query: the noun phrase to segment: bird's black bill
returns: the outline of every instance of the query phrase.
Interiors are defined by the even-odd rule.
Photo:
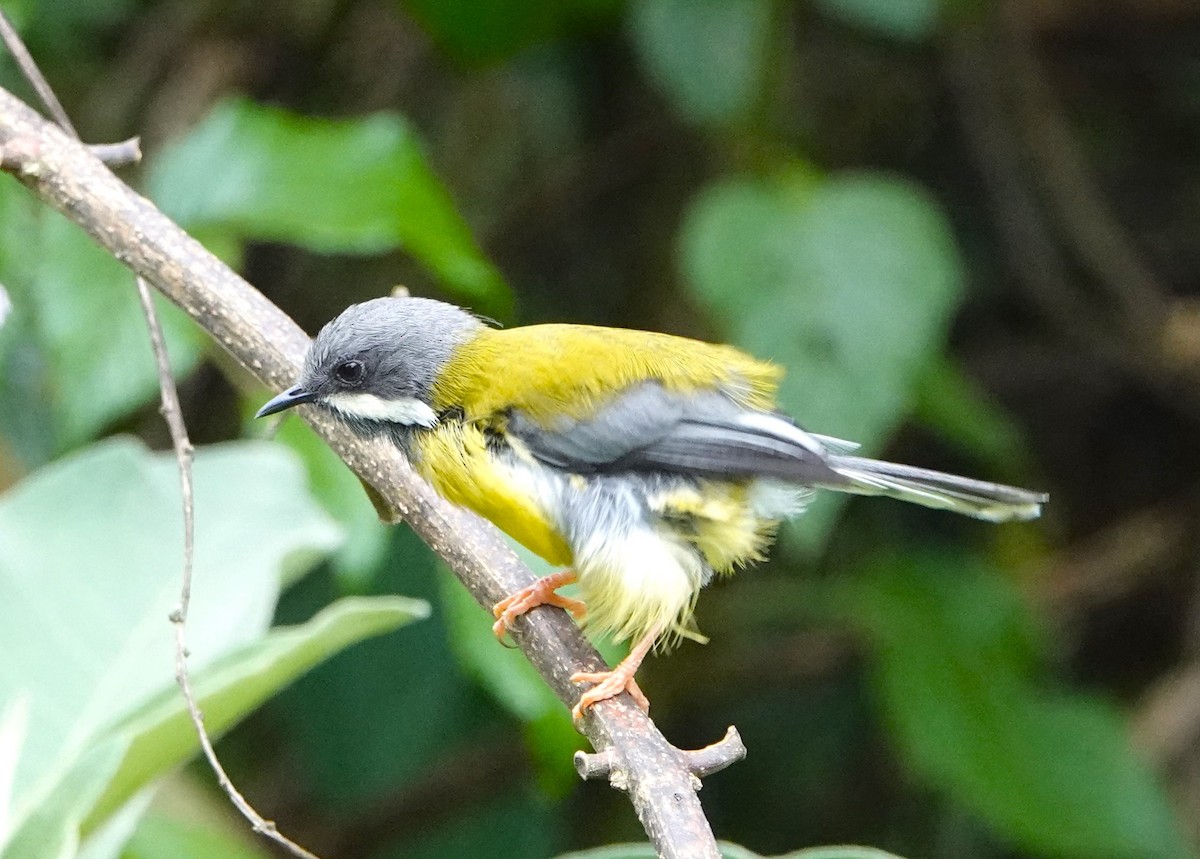
[[[295,406],[312,402],[316,399],[316,395],[306,390],[300,386],[296,385],[286,390],[269,401],[256,412],[255,418],[260,418],[281,412]]]

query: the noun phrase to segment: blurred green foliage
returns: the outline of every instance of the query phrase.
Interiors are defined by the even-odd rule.
[[[770,60],[773,8],[772,0],[637,0],[629,11],[634,41],[647,70],[686,118],[701,123],[728,123],[747,118],[761,96]]]
[[[127,270],[97,247],[63,217],[40,206],[10,182],[0,187],[0,219],[6,226],[0,241],[0,272],[13,304],[13,317],[0,334],[0,393],[9,407],[0,412],[0,428],[18,456],[31,466],[76,448],[157,395],[157,377],[153,363],[145,358],[145,324],[136,295],[130,290]],[[179,374],[193,370],[200,357],[202,335],[182,314],[159,301],[173,367]],[[89,290],[79,291],[72,284],[88,282]]]
[[[1032,849],[1063,856],[1142,855],[1170,857],[1191,855],[1151,774],[1127,746],[1119,716],[1108,704],[1071,691],[1045,689],[1034,673],[1045,646],[1018,594],[996,573],[968,557],[914,555],[879,560],[849,587],[846,615],[875,638],[876,684],[896,740],[915,771]]]
[[[921,190],[886,176],[820,176],[797,168],[762,180],[727,180],[709,187],[692,205],[681,234],[681,266],[698,298],[726,322],[725,331],[734,342],[787,368],[779,402],[788,413],[803,416],[807,425],[877,450],[909,409],[916,380],[940,352],[946,324],[961,287],[960,263],[947,222]],[[833,513],[845,497],[832,496],[798,522],[809,545],[817,545],[833,523]]]
[[[315,120],[237,100],[217,104],[201,124],[156,159],[148,184],[152,198],[179,223],[208,235],[218,228],[241,240],[288,241],[324,253],[371,253],[401,246],[436,273],[445,289],[458,299],[489,312],[505,314],[510,304],[507,286],[493,266],[484,258],[444,187],[430,169],[417,141],[400,117],[382,114],[355,121]]]
[[[1122,633],[1123,654],[1089,671],[1082,654],[1092,616],[1040,597],[1034,570],[1054,569],[1066,543],[1097,525],[1081,512],[1110,485],[1082,480],[1103,414],[1082,414],[1088,434],[1070,434],[1074,400],[1012,392],[1011,375],[1039,393],[1080,340],[1035,333],[978,212],[980,190],[945,106],[943,46],[987,4],[909,0],[412,0],[244,4],[3,0],[89,140],[146,134],[147,161],[129,180],[312,330],[347,304],[405,285],[511,322],[557,319],[652,328],[731,342],[787,368],[781,404],[812,430],[862,443],[866,452],[1017,483],[1063,482],[1046,524],[992,527],[893,505],[822,498],[787,536],[770,564],[704,594],[698,619],[715,641],[650,661],[642,676],[658,722],[679,746],[704,745],[736,720],[751,750],[747,760],[705,782],[704,803],[730,859],[889,859],[881,849],[806,845],[868,842],[909,857],[1171,857],[1196,855],[1193,827],[1127,737],[1128,690],[1104,682],[1150,647]],[[651,855],[622,795],[575,781],[569,757],[582,743],[563,707],[518,653],[495,642],[488,617],[409,530],[381,526],[357,481],[299,420],[270,429],[247,420],[264,396],[180,314],[164,306],[169,346],[198,455],[196,596],[189,636],[200,704],[235,780],[285,830],[327,856],[623,859]],[[157,415],[154,367],[129,274],[11,181],[0,181],[0,281],[13,306],[0,331],[0,858],[267,856],[191,757],[196,743],[172,682],[170,611],[177,601],[180,548],[177,479]],[[27,93],[5,58],[0,83]],[[271,443],[229,440],[272,433]]]

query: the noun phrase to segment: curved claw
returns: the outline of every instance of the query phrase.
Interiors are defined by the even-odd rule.
[[[623,692],[628,692],[642,711],[648,713],[650,706],[649,700],[640,689],[635,679],[631,676],[626,677],[619,669],[603,672],[578,672],[569,677],[572,683],[592,683],[597,684],[581,694],[580,699],[572,709],[572,718],[577,721],[582,719],[584,712],[596,703],[615,697]]]
[[[648,713],[650,705],[648,699],[641,691],[634,679],[634,675],[657,638],[660,630],[656,628],[649,633],[632,648],[628,656],[624,659],[612,670],[599,672],[578,672],[572,675],[570,681],[577,683],[592,683],[596,685],[582,693],[579,700],[572,709],[572,717],[578,722],[591,706],[627,691],[642,710]]]
[[[497,638],[502,639],[517,618],[540,605],[553,605],[567,610],[577,619],[581,619],[586,613],[585,602],[558,594],[555,589],[577,580],[574,571],[565,571],[544,577],[506,598],[493,607],[493,614],[497,619],[492,628]]]

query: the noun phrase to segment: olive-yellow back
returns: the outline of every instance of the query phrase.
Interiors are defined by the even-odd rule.
[[[773,409],[775,392],[782,372],[778,366],[751,358],[733,347],[711,344],[659,333],[568,324],[546,324],[500,330],[486,329],[458,349],[441,371],[432,391],[436,411],[460,407],[468,422],[488,420],[508,408],[520,408],[530,419],[549,425],[558,416],[585,418],[616,394],[643,381],[657,380],[670,390],[687,391],[721,388],[747,408]]]

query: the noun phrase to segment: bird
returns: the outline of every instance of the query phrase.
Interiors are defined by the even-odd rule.
[[[670,648],[683,639],[705,640],[693,620],[697,598],[706,583],[764,559],[781,522],[802,512],[818,490],[885,496],[994,522],[1036,519],[1047,494],[858,456],[855,443],[809,431],[780,410],[775,399],[783,368],[728,346],[655,332],[574,324],[542,324],[501,328],[458,306],[423,297],[394,296],[353,304],[325,325],[312,342],[297,383],[265,403],[256,418],[307,404],[334,414],[360,436],[390,438],[442,498],[475,512],[561,571],[541,578],[494,606],[494,632],[502,638],[521,615],[543,604],[571,611],[588,632],[631,643],[629,655],[608,671],[575,673],[571,681],[586,686],[572,711],[577,720],[593,705],[627,691],[642,710],[650,707],[634,676],[649,651]],[[577,581],[579,600],[557,590]]]

